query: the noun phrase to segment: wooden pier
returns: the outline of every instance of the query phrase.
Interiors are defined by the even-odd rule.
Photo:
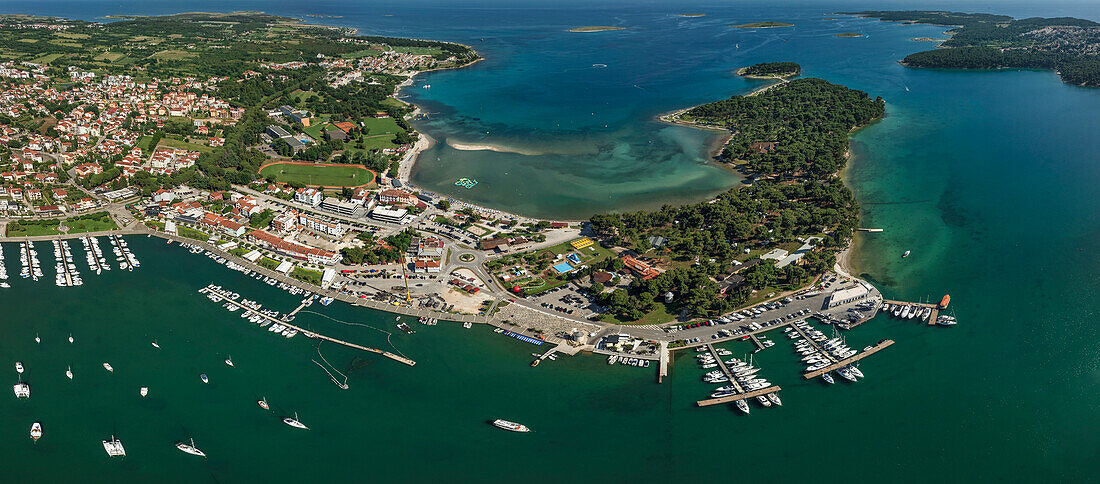
[[[894,340],[885,339],[865,350],[845,359],[837,361],[836,363],[820,369],[804,373],[804,378],[808,380],[815,378],[823,374],[851,364],[894,344]]]
[[[378,349],[368,347],[326,336],[297,326],[277,318],[272,317],[250,308],[237,301],[231,299],[225,296],[230,291],[224,290],[220,290],[207,287],[199,290],[202,294],[212,293],[220,297],[221,301],[234,305],[246,312],[252,313],[270,321],[274,324],[279,324],[298,331],[307,337],[314,339],[332,342],[348,347],[378,354],[413,367],[417,362],[402,356]],[[308,304],[304,303],[295,310],[296,313]]]
[[[757,336],[756,333],[750,333],[749,336],[751,340],[757,347],[757,351],[762,350],[766,348],[761,341]]]
[[[747,400],[754,397],[780,391],[782,389],[777,385],[770,385],[770,386],[745,393],[741,393],[734,395],[697,401],[697,406],[701,407],[732,402],[743,399]]]
[[[890,300],[884,300],[884,304],[889,304],[893,306],[911,306],[923,308],[928,308],[932,310],[926,323],[929,326],[935,326],[939,315],[939,312],[942,308],[937,304],[916,302],[918,303]]]

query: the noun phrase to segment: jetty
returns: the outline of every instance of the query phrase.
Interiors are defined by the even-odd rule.
[[[884,300],[884,304],[889,304],[893,306],[911,306],[932,309],[926,324],[929,326],[935,326],[939,315],[939,311],[946,308],[938,304],[918,302],[910,302],[891,300]]]
[[[735,388],[737,394],[697,401],[697,406],[703,407],[718,404],[734,402],[738,400],[746,399],[774,392],[781,391],[780,387],[776,385],[772,385],[759,389],[750,391],[746,391],[736,379],[732,373],[724,363],[712,344],[705,344],[706,347],[722,372],[729,380],[729,384]]]
[[[837,360],[830,355],[830,358],[836,362],[826,367],[804,373],[803,377],[808,380],[815,378],[825,373],[833,371],[839,368],[845,367],[892,345],[894,341],[889,339],[885,339],[876,344],[853,356],[841,360]]]
[[[378,354],[413,367],[417,363],[406,357],[375,348],[371,348],[324,335],[296,326],[284,320],[267,315],[229,297],[230,291],[209,286],[199,290],[200,293],[206,294],[213,293],[223,301],[255,315],[299,332],[309,338],[331,342],[348,347]],[[299,311],[308,304],[304,303],[294,311]]]

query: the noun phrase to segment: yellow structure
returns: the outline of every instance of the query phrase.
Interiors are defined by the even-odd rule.
[[[584,237],[570,242],[570,245],[575,249],[579,250],[590,246],[594,244],[594,241],[590,238]]]

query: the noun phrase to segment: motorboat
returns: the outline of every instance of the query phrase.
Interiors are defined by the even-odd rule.
[[[16,362],[15,364],[15,368],[17,372],[17,373],[22,374],[24,371],[24,367],[21,362]]]
[[[823,380],[830,384],[836,383],[835,382],[835,381],[831,375],[830,373],[823,373],[822,376]]]
[[[773,393],[768,393],[766,396],[770,401],[776,405],[781,406],[782,406],[782,402],[781,400],[776,393],[772,392]]]
[[[110,372],[113,372],[113,368],[109,363],[105,362],[102,364],[105,369]]]
[[[65,373],[68,379],[72,380],[73,378],[73,373],[71,370],[71,366],[69,366],[66,371]]]
[[[147,396],[148,392],[148,387],[144,387],[144,386],[140,388],[140,395],[143,397]]]
[[[911,252],[910,250],[906,250],[903,254],[903,256],[901,257],[905,258],[909,256]]]
[[[36,442],[41,438],[43,434],[42,427],[40,422],[34,422],[31,427],[30,434],[31,438]]]
[[[266,397],[261,398],[263,399],[257,401],[258,405],[262,408],[266,410],[270,410],[270,406],[269,405],[267,401],[266,403]]]
[[[766,397],[762,395],[758,395],[756,398],[761,405],[765,407],[770,407],[772,404],[770,400]]]
[[[741,399],[736,401],[735,404],[739,410],[746,414],[749,414],[750,410],[749,406],[745,400]]]
[[[74,339],[72,335],[70,334],[68,338],[68,342],[71,344],[75,343],[74,342]]]
[[[202,381],[202,382],[207,384],[209,383],[209,379],[207,375],[205,374],[200,374],[200,378]]]
[[[226,358],[225,362],[228,366],[233,367],[234,365],[231,359],[231,356],[230,356]]]
[[[504,420],[500,419],[495,419],[490,423],[494,426],[501,429],[514,432],[530,432],[531,430],[527,427],[525,425],[514,422]]]
[[[160,347],[160,346],[155,339],[151,344],[154,347],[159,349]]]

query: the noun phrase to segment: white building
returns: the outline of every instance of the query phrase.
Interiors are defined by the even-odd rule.
[[[391,209],[379,206],[373,209],[370,213],[370,217],[376,220],[390,223],[401,224],[407,223],[409,216],[408,210],[402,209]]]

